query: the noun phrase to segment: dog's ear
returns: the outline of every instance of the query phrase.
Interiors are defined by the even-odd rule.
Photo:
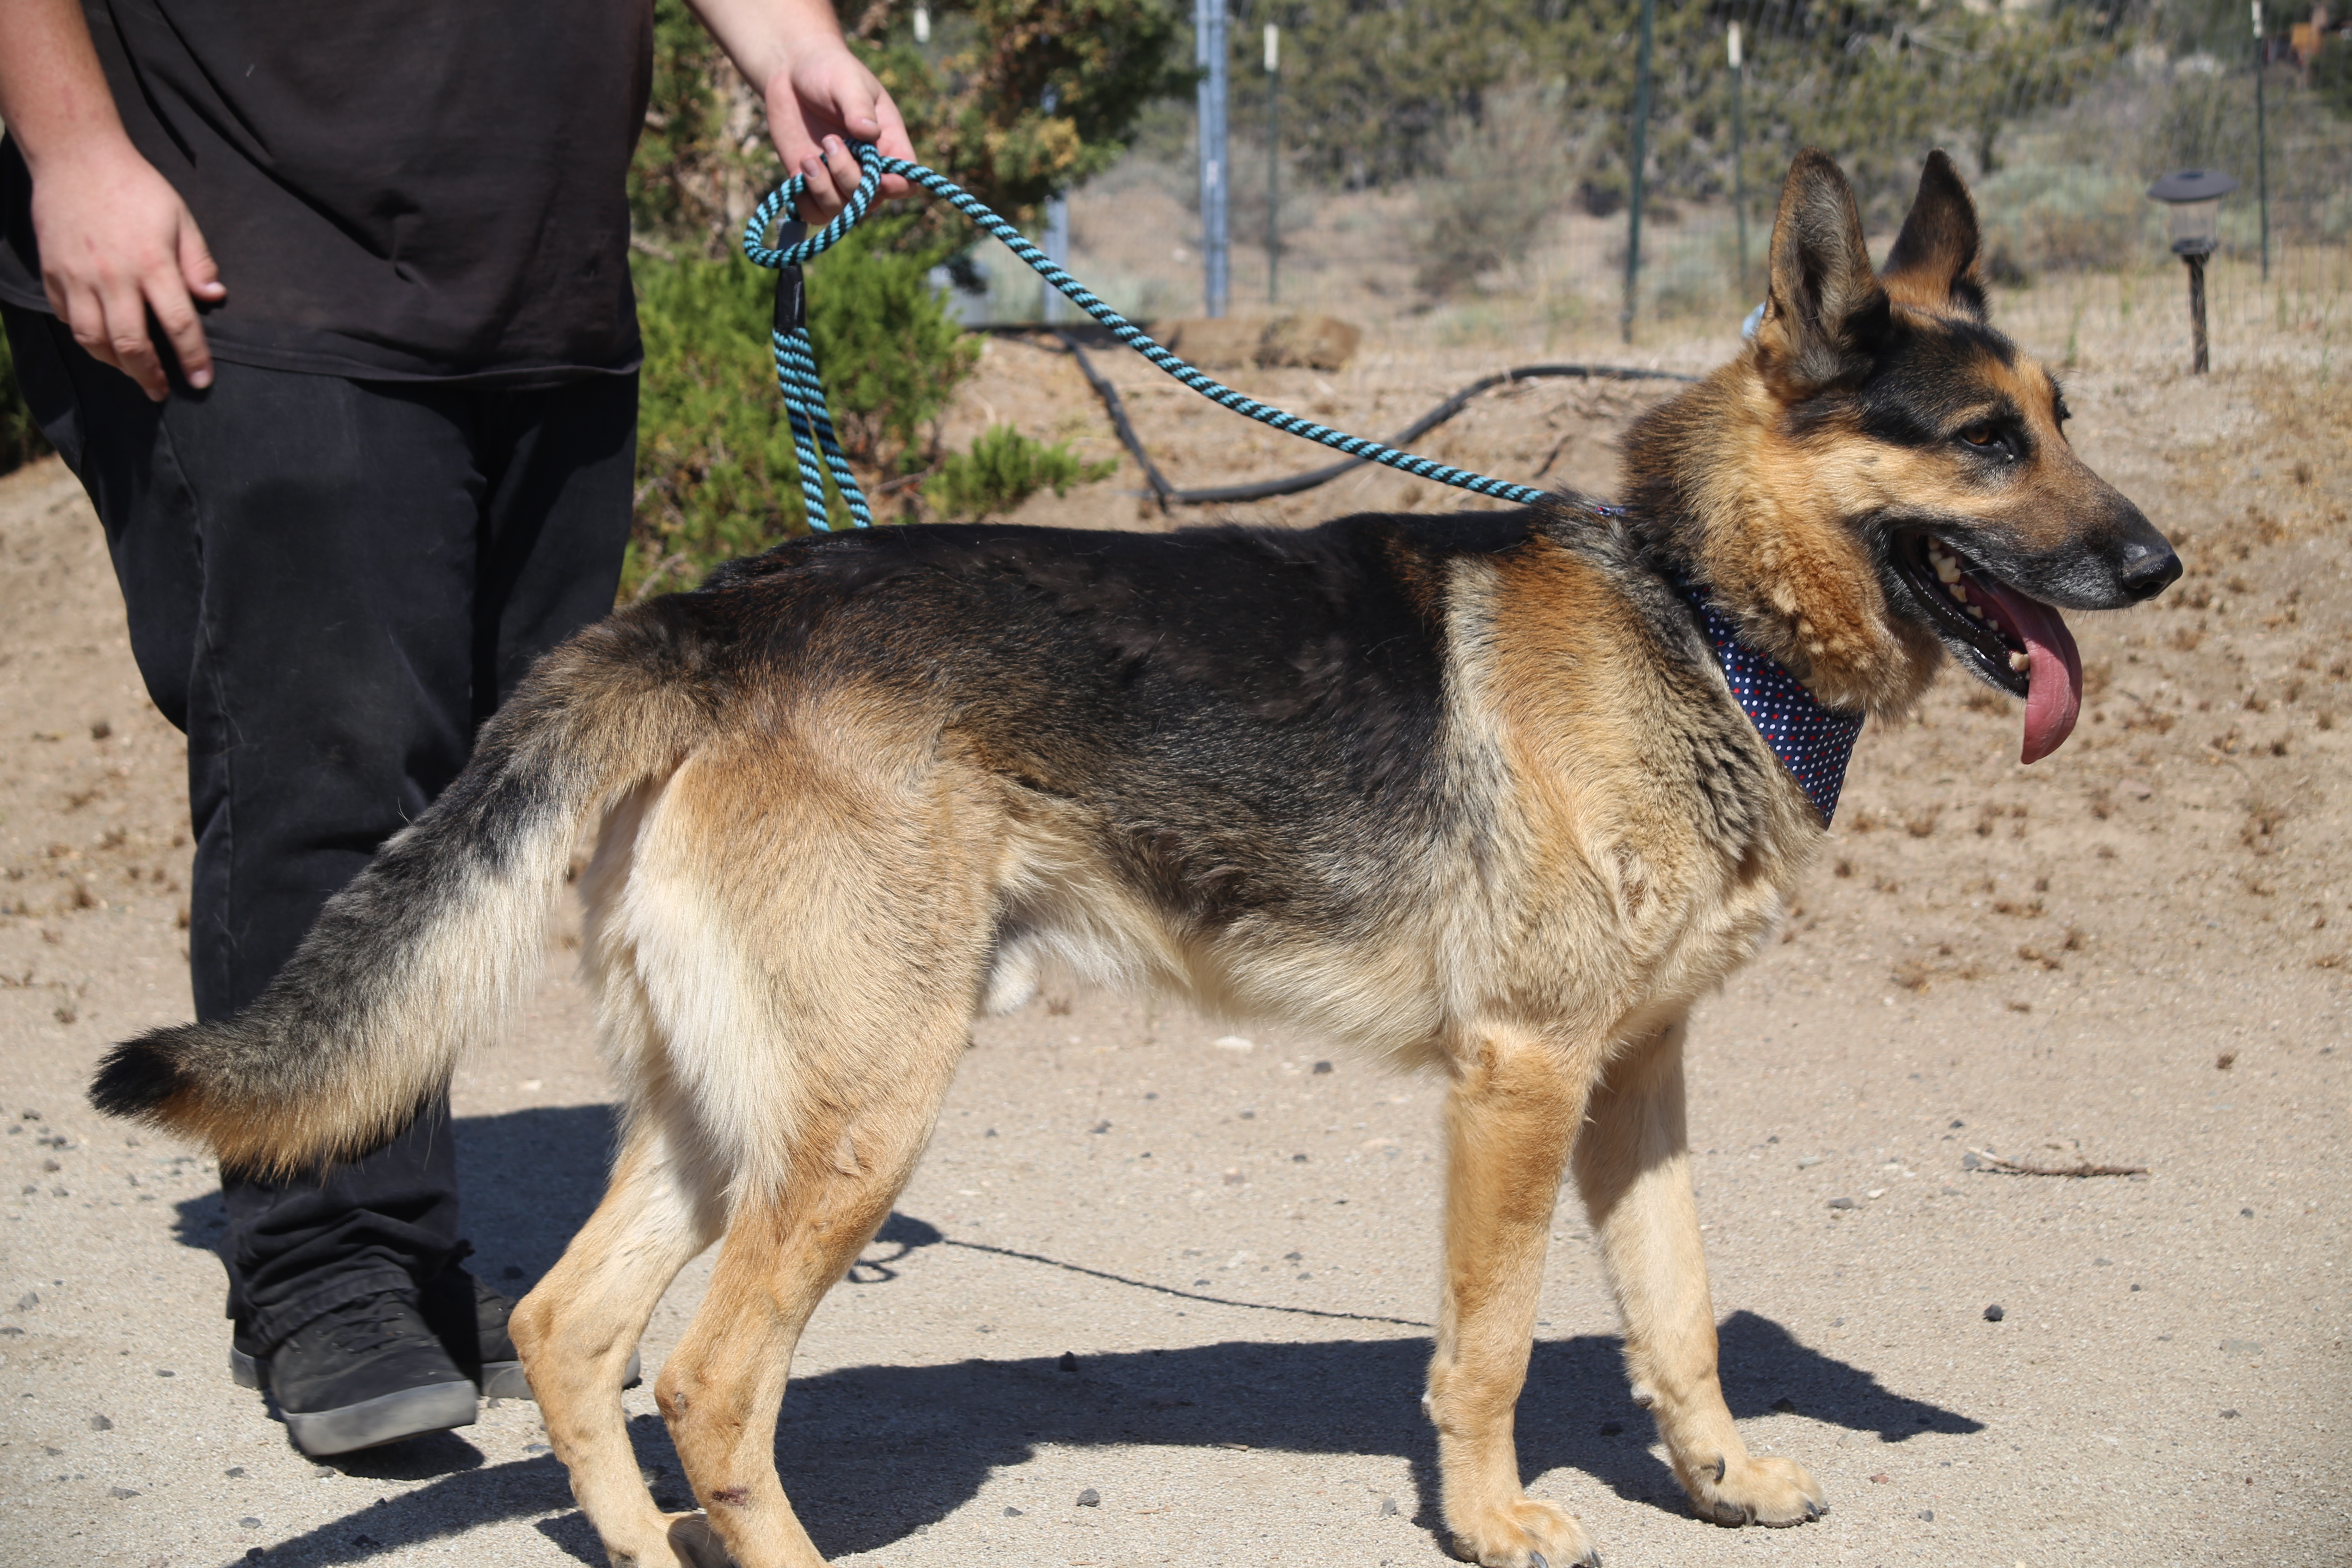
[[[1930,310],[1957,308],[1983,320],[1989,315],[1979,266],[1979,233],[1974,203],[1948,156],[1938,148],[1927,158],[1915,201],[1887,259],[1881,283],[1896,301]]]
[[[1767,313],[1756,334],[1762,371],[1780,395],[1793,401],[1864,372],[1889,328],[1889,300],[1871,268],[1854,195],[1834,161],[1816,149],[1806,149],[1795,160],[1784,186],[1770,243]]]

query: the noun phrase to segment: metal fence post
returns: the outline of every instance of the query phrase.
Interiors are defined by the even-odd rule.
[[[1199,184],[1202,227],[1204,314],[1212,319],[1225,316],[1229,289],[1228,259],[1228,191],[1226,0],[1195,0],[1196,63],[1205,70],[1197,91],[1199,146]]]
[[[1641,0],[1637,74],[1631,134],[1630,167],[1631,182],[1623,300],[1621,310],[1621,340],[1630,345],[1637,303],[1641,258],[1641,237],[1646,157],[1646,129],[1650,113],[1654,21],[1654,0]]]
[[[1264,66],[1267,79],[1267,179],[1265,242],[1268,274],[1267,296],[1269,304],[1278,303],[1279,197],[1279,102],[1280,93],[1279,30],[1277,25],[1270,22],[1264,26]]]
[[[1744,305],[1749,277],[1748,223],[1744,183],[1744,128],[1743,98],[1744,72],[1741,26],[1736,19],[1729,24],[1727,35],[1727,58],[1732,76],[1731,91],[1731,137],[1738,269],[1737,283]]]
[[[2265,79],[2266,74],[2262,0],[2252,0],[2257,131],[2257,168],[2258,206],[2260,216],[2261,277],[2266,283],[2270,277],[2270,234],[2267,180],[2267,151]]]
[[[1066,194],[1057,190],[1047,197],[1045,208],[1045,230],[1042,247],[1048,259],[1066,269],[1069,260],[1069,212]],[[1049,286],[1043,289],[1043,317],[1049,323],[1057,323],[1068,319],[1068,302],[1059,290]],[[1041,107],[1048,116],[1058,111],[1058,90],[1049,85],[1041,97]]]

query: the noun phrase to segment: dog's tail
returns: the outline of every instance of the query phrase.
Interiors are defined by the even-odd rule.
[[[494,1030],[511,1001],[541,973],[548,924],[579,830],[632,789],[671,770],[710,725],[719,683],[709,672],[709,638],[686,617],[650,607],[587,630],[546,658],[482,732],[471,763],[429,810],[383,847],[368,868],[330,900],[290,961],[253,1004],[233,1018],[153,1031],[112,1049],[89,1092],[96,1108],[208,1143],[226,1168],[276,1176],[379,1146],[446,1088],[461,1051]]]

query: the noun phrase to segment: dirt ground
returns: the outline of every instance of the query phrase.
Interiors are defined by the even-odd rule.
[[[2352,1560],[2346,1129],[2352,1094],[2343,1009],[2352,972],[2352,393],[2280,309],[2279,340],[2198,383],[2168,369],[2168,344],[2081,359],[2069,373],[2078,445],[2180,544],[2191,574],[2151,608],[2076,619],[2091,693],[2077,736],[2052,760],[2021,769],[2017,706],[1948,678],[1912,724],[1864,733],[1832,843],[1780,942],[1703,1010],[1694,1029],[1692,1119],[1729,1401],[1752,1447],[1800,1457],[1828,1487],[1832,1514],[1792,1531],[1725,1531],[1691,1520],[1619,1370],[1613,1321],[1579,1215],[1562,1208],[1518,1435],[1528,1488],[1582,1514],[1613,1564],[2339,1564]],[[858,1563],[1436,1563],[1433,1444],[1417,1405],[1436,1264],[1437,1092],[1297,1038],[1055,986],[1023,1013],[985,1025],[900,1213],[809,1331],[778,1440],[785,1482],[823,1551]],[[527,1404],[487,1408],[476,1427],[319,1468],[226,1374],[214,1177],[202,1157],[97,1119],[80,1089],[109,1041],[185,1016],[183,749],[142,696],[99,531],[76,485],[52,460],[0,482],[0,1556],[29,1565],[602,1562]],[[504,1044],[467,1063],[455,1088],[477,1267],[517,1292],[549,1267],[600,1189],[610,1118],[566,940]],[[1439,342],[1401,316],[1343,373],[1254,373],[1247,389],[1375,434],[1500,364],[1580,354],[1699,369],[1729,349],[1729,332],[1640,352],[1525,337]],[[1425,447],[1490,472],[1607,490],[1614,434],[1654,390],[1548,382],[1487,398]],[[1317,459],[1104,354],[1180,485],[1265,475]],[[1003,418],[1117,450],[1067,359],[1012,339],[992,342],[950,438]],[[1377,472],[1244,514],[1296,522],[1365,506],[1451,506],[1447,494]],[[1021,515],[1090,526],[1164,527],[1129,469]],[[626,1396],[644,1463],[667,1498],[684,1490],[645,1387]],[[644,1344],[649,1378],[689,1317],[701,1268],[674,1289]],[[2144,1167],[2140,1174],[2078,1180],[2000,1174],[1987,1160]]]

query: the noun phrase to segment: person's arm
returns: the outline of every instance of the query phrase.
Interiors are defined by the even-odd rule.
[[[881,153],[911,161],[915,155],[898,110],[872,73],[851,53],[828,0],[688,0],[694,11],[746,79],[763,97],[772,141],[787,170],[808,176],[812,207],[803,216],[822,219],[838,211],[858,183],[860,171],[841,142],[844,136],[875,143]],[[888,175],[881,184],[882,195],[904,195],[909,188],[902,178]]]
[[[57,315],[88,353],[131,376],[156,401],[166,397],[169,384],[149,330],[149,310],[162,326],[188,384],[200,389],[212,382],[212,361],[192,297],[215,302],[226,293],[195,223],[175,190],[133,147],[122,126],[92,44],[79,0],[0,0],[0,115],[24,156],[33,179],[32,213],[47,296]]]

